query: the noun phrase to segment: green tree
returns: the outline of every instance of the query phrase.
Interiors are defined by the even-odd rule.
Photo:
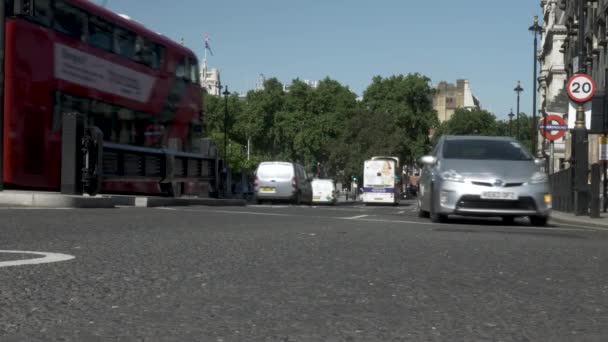
[[[502,129],[500,129],[495,116],[489,112],[484,110],[472,110],[461,108],[456,110],[450,119],[442,123],[435,133],[435,137],[437,138],[443,135],[473,135],[490,136],[503,135]]]
[[[361,113],[364,117],[359,119],[374,127],[375,132],[364,132],[374,134],[381,134],[381,137],[373,138],[374,142],[370,142],[363,135],[358,139],[367,140],[370,145],[364,145],[362,149],[367,150],[368,156],[380,153],[388,153],[399,156],[401,160],[408,164],[413,162],[430,148],[430,141],[429,136],[431,129],[438,125],[437,113],[432,109],[432,100],[434,92],[430,78],[417,74],[400,75],[383,78],[379,76],[374,77],[370,86],[364,91],[363,104],[365,111]]]

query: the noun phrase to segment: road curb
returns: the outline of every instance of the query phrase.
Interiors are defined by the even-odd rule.
[[[68,195],[58,193],[42,192],[16,191],[2,191],[0,194],[0,204],[9,206],[28,207],[51,208],[115,208],[115,203],[111,198],[104,196],[90,197],[86,196]]]
[[[604,223],[584,220],[580,220],[575,218],[565,217],[561,215],[557,215],[556,216],[554,212],[550,217],[550,221],[548,222],[555,223],[559,223],[572,225],[587,226],[599,228],[608,228],[608,222]],[[596,220],[601,220],[600,218]]]
[[[0,191],[0,205],[6,206],[44,208],[116,208],[117,206],[134,207],[152,207],[175,206],[246,206],[246,201],[239,199],[190,198],[173,198],[149,196],[109,195],[101,195],[93,197],[88,196],[68,195],[59,193],[30,191]]]
[[[211,206],[215,207],[222,206],[246,206],[246,201],[241,199],[225,199],[203,198],[174,198],[152,197],[134,197],[132,205],[136,207],[156,207],[179,206]]]

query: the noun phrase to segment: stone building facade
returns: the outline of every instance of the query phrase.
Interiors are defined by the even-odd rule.
[[[560,7],[560,0],[542,0],[541,5],[543,12],[543,28],[538,55],[540,64],[539,87],[539,115],[542,116],[544,111],[547,115],[555,114],[562,116],[567,115],[569,101],[566,93],[565,86],[568,77],[562,47],[567,37],[567,29],[565,25],[565,12]],[[564,137],[553,142],[539,137],[539,145],[544,155],[550,158],[550,172],[562,169],[566,166],[566,138]]]
[[[476,109],[480,109],[480,102],[473,94],[468,80],[456,80],[456,84],[448,83],[444,81],[439,82],[433,100],[433,107],[437,112],[440,123],[449,120],[454,113],[459,108]]]
[[[568,77],[575,73],[576,63],[585,67],[586,71],[594,80],[597,86],[596,96],[605,96],[608,89],[606,79],[608,64],[608,39],[606,34],[608,29],[608,0],[597,0],[585,2],[585,19],[583,23],[579,23],[579,0],[558,0],[558,9],[563,12],[563,18],[567,33],[562,48],[564,55],[566,73]],[[596,163],[599,157],[598,140],[599,136],[595,134],[589,134],[589,163]],[[578,60],[579,47],[578,30],[582,25],[585,31],[584,42],[584,56],[583,60]],[[566,158],[570,157],[570,144],[566,142]]]

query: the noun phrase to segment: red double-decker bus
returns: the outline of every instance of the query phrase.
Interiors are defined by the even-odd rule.
[[[200,86],[198,60],[191,50],[152,31],[126,16],[117,14],[86,0],[6,0],[4,123],[3,158],[3,183],[10,188],[59,190],[61,180],[61,144],[62,112],[78,112],[86,116],[86,125],[99,127],[104,135],[104,141],[120,144],[191,151],[202,119],[202,90]],[[159,182],[130,181],[126,182],[107,182],[102,186],[105,191],[148,193],[160,193]]]

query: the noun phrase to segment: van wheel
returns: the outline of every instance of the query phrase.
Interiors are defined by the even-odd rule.
[[[299,192],[298,192],[295,197],[293,203],[295,205],[299,205],[297,206],[301,205],[302,199],[301,193]]]

